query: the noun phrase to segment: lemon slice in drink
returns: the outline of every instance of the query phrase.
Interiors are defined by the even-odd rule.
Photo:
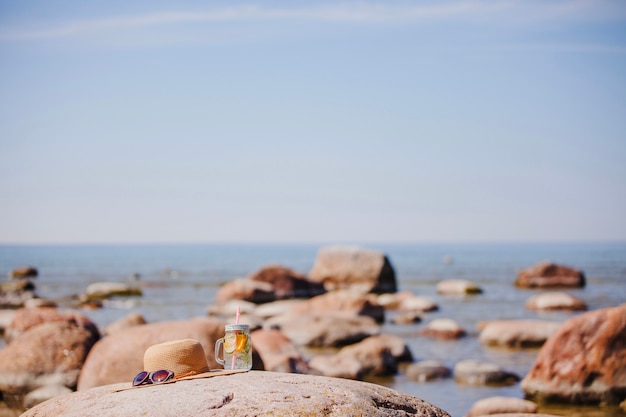
[[[225,335],[224,340],[224,351],[229,354],[236,352],[241,352],[245,348],[247,341],[247,337],[245,333],[241,332],[232,332],[234,333],[229,333]]]

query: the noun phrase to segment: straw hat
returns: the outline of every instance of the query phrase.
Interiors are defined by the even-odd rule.
[[[144,352],[144,370],[149,372],[164,369],[174,372],[174,379],[179,379],[187,377],[201,377],[202,374],[210,372],[210,370],[204,350],[200,342],[194,339],[185,339],[181,340],[170,341],[151,346]]]
[[[172,380],[165,382],[169,383],[184,380],[200,378],[207,378],[215,376],[226,375],[242,372],[246,372],[248,370],[228,370],[220,369],[210,370],[204,349],[198,340],[192,339],[184,339],[182,340],[169,341],[151,346],[144,352],[144,370],[150,372],[161,370],[168,370],[173,372],[174,376]],[[113,391],[122,391],[128,389],[150,386],[156,385],[154,384],[129,387],[116,387]]]

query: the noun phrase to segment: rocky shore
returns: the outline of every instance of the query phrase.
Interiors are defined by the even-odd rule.
[[[244,415],[247,411],[258,416],[281,412],[287,415],[402,415],[446,416],[445,412],[414,397],[360,381],[367,378],[391,376],[403,371],[410,380],[423,382],[452,377],[459,384],[473,386],[500,386],[520,383],[527,400],[496,397],[467,411],[470,417],[484,409],[518,413],[537,413],[536,404],[555,402],[617,405],[626,399],[626,304],[580,314],[563,323],[540,320],[489,320],[479,325],[479,339],[486,349],[494,347],[513,349],[540,347],[535,365],[528,375],[518,375],[495,364],[473,360],[460,361],[452,369],[432,361],[418,361],[401,337],[383,333],[381,324],[388,321],[389,312],[412,323],[420,320],[422,313],[440,308],[432,299],[405,291],[399,293],[394,270],[385,253],[354,247],[322,247],[311,272],[305,276],[280,265],[268,266],[244,278],[225,283],[219,290],[215,303],[207,307],[207,316],[181,320],[149,323],[136,312],[100,330],[80,309],[98,307],[98,301],[113,296],[141,297],[139,287],[100,284],[76,299],[74,307],[57,306],[35,295],[36,268],[18,268],[0,291],[3,309],[0,322],[7,345],[0,352],[0,390],[5,407],[0,415],[17,415],[29,408],[28,415],[88,415],[106,415],[108,405],[123,393],[112,394],[105,388],[113,384],[128,384],[142,368],[143,352],[151,345],[174,339],[195,338],[203,345],[210,367],[218,368],[212,354],[215,341],[223,335],[224,324],[231,321],[238,306],[242,311],[241,321],[251,324],[255,372],[224,377],[217,390],[212,380],[186,382],[185,395],[174,392],[184,389],[182,382],[123,394],[136,397],[130,402],[167,409],[174,408],[160,402],[161,393],[180,396],[178,415]],[[587,308],[582,301],[553,290],[587,285],[583,272],[565,266],[543,263],[522,270],[511,286],[542,288],[542,293],[529,299],[526,308],[579,311]],[[422,336],[445,340],[462,338],[475,329],[464,329],[452,318],[439,318],[424,325]],[[443,280],[437,284],[437,292],[469,297],[483,290],[468,280]],[[131,415],[139,409],[129,405],[116,411],[116,415]],[[262,394],[272,397],[279,406],[269,408]],[[255,386],[256,394],[240,390]]]

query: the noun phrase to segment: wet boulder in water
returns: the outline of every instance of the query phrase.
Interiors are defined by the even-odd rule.
[[[142,292],[141,289],[134,285],[120,282],[98,282],[90,284],[87,288],[85,296],[87,300],[99,299],[103,299],[118,296],[141,296]]]
[[[305,276],[291,269],[280,266],[268,266],[252,274],[249,279],[253,281],[263,282],[271,284],[275,299],[278,300],[294,298],[308,298],[325,293],[324,286],[320,283],[311,281]]]
[[[385,311],[384,307],[379,304],[377,295],[348,290],[335,290],[309,299],[293,308],[293,313],[301,313],[305,314],[312,313],[324,314],[345,313],[371,317],[379,323],[384,323]]]
[[[425,329],[421,330],[421,334],[427,336],[440,339],[457,339],[466,335],[466,331],[454,320],[447,318],[437,318],[429,322]]]
[[[512,385],[516,383],[520,380],[519,376],[511,372],[506,371],[495,364],[468,359],[458,362],[454,368],[454,378],[458,383],[468,385]]]
[[[570,294],[563,292],[555,292],[551,291],[531,296],[525,303],[525,308],[532,310],[563,310],[576,311],[587,310],[587,306],[584,301]]]
[[[475,417],[484,416],[502,413],[510,415],[510,413],[528,413],[534,415],[538,408],[537,403],[519,398],[498,396],[484,398],[474,403],[470,411],[464,417]]]
[[[295,344],[300,346],[323,347],[338,347],[361,341],[365,338],[380,333],[380,326],[370,317],[346,313],[325,314],[321,313],[292,313],[272,317],[265,321],[264,328],[280,330]]]
[[[313,266],[309,274],[309,279],[323,284],[326,290],[330,291],[338,289],[352,289],[364,292],[385,293],[392,293],[397,291],[395,272],[386,255],[382,252],[358,247],[343,246],[321,248],[318,252]]]
[[[480,294],[484,291],[476,284],[471,281],[467,280],[459,279],[449,279],[441,281],[437,285],[437,291],[439,294],[450,295],[459,295]]]
[[[405,373],[408,379],[417,382],[426,382],[438,379],[449,378],[452,374],[451,370],[442,363],[442,362],[434,360],[427,360],[411,364],[406,368]]]
[[[541,349],[533,366],[522,382],[522,388],[528,396],[544,401],[565,401],[573,403],[596,403],[618,404],[626,399],[626,303],[618,307],[607,308],[585,313],[567,320],[546,342]]]
[[[514,285],[519,287],[530,288],[573,287],[585,287],[585,274],[581,271],[567,266],[546,262],[542,262],[519,272]]]
[[[39,274],[37,268],[30,266],[24,266],[22,267],[16,268],[9,273],[9,277],[12,278],[36,278]]]
[[[529,348],[541,346],[559,327],[561,323],[552,321],[540,320],[529,320],[515,319],[513,320],[500,320],[490,321],[483,325],[479,335],[479,340],[483,345],[513,348]]]

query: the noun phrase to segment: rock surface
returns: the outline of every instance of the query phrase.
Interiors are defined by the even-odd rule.
[[[326,291],[321,283],[312,281],[305,276],[291,269],[280,266],[268,266],[252,274],[249,279],[253,281],[268,283],[272,285],[272,290],[276,300],[299,298],[307,298],[322,294]]]
[[[416,382],[427,382],[432,380],[450,377],[452,375],[452,371],[441,362],[433,360],[429,360],[410,364],[405,371],[407,378]]]
[[[71,310],[63,310],[52,307],[44,307],[40,308],[24,308],[16,310],[10,325],[5,330],[5,340],[10,341],[32,328],[45,323],[54,322],[65,322],[77,326],[86,328],[97,340],[100,336],[97,326],[87,317],[78,312]]]
[[[515,285],[520,287],[531,288],[562,287],[585,287],[585,276],[582,271],[566,266],[547,262],[543,262],[530,267],[521,271],[516,278]]]
[[[538,408],[536,403],[519,398],[497,396],[482,399],[474,403],[472,407],[465,417],[476,417],[496,414],[513,413],[536,413]]]
[[[432,320],[427,324],[426,328],[421,331],[422,336],[423,335],[440,339],[455,339],[460,338],[466,335],[466,331],[454,320],[447,318],[438,318]]]
[[[535,295],[529,298],[525,303],[525,307],[532,310],[563,310],[578,311],[587,310],[587,306],[584,301],[570,294],[563,292],[552,292],[552,291]]]
[[[395,272],[386,255],[381,252],[357,247],[322,247],[318,252],[313,266],[308,277],[313,281],[322,283],[328,291],[339,289],[353,289],[365,292],[392,293],[397,291]]]
[[[89,285],[86,290],[85,296],[88,300],[109,298],[116,296],[138,296],[142,295],[142,290],[133,284],[118,282],[97,282]]]
[[[263,362],[265,370],[269,371],[295,373],[309,373],[310,369],[297,347],[291,343],[287,337],[281,332],[277,330],[265,330],[261,329],[255,331],[251,334],[253,347],[257,351]]]
[[[300,304],[296,305],[292,310],[293,313],[309,314],[314,313],[322,314],[337,313],[343,314],[348,313],[358,315],[371,317],[379,323],[384,322],[385,313],[384,307],[378,304],[378,298],[373,294],[366,294],[351,290],[335,290],[309,299]]]
[[[521,379],[515,374],[504,370],[495,364],[468,359],[458,362],[454,368],[454,378],[458,383],[468,385],[511,385],[518,382]]]
[[[478,294],[482,293],[482,289],[477,285],[471,281],[467,280],[459,279],[449,279],[441,281],[437,285],[437,292],[441,294],[452,295],[459,295]]]
[[[594,404],[600,402],[611,404],[617,404],[626,399],[626,303],[620,306],[588,312],[570,319],[563,324],[556,333],[549,338],[540,351],[533,367],[522,382],[522,389],[532,398],[548,401],[552,400]]]
[[[264,328],[281,330],[295,345],[317,347],[340,347],[361,341],[365,338],[380,333],[380,327],[372,317],[354,315],[349,313],[324,314],[314,313],[307,314],[299,313],[293,313],[273,317],[265,321]]]
[[[95,334],[84,327],[63,320],[41,324],[33,327],[14,339],[4,349],[0,350],[0,391],[5,394],[23,395],[37,388],[51,384],[57,384],[72,388],[76,387],[80,371],[89,351],[97,340]]]
[[[14,269],[9,273],[9,277],[12,278],[36,278],[39,274],[38,269],[32,266],[22,266],[24,267],[19,267]]]
[[[541,320],[496,320],[485,323],[479,335],[479,341],[483,344],[489,346],[497,346],[513,348],[528,348],[541,346],[559,327],[561,323]]]
[[[253,416],[386,416],[449,417],[448,413],[418,398],[378,385],[362,382],[317,376],[252,371],[247,373],[218,377],[180,381],[171,384],[155,385],[118,392],[113,392],[114,387],[124,387],[128,384],[100,387],[51,399],[25,412],[23,417],[122,417],[154,414],[149,410],[157,410],[160,417]]]

